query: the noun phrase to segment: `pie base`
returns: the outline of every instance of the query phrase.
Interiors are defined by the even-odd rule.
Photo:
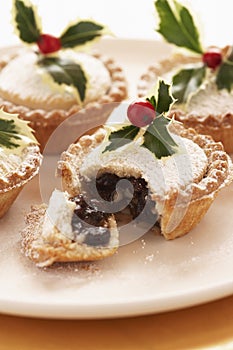
[[[231,110],[226,113],[215,113],[214,107],[210,107],[210,113],[207,115],[200,115],[197,113],[185,112],[180,108],[175,105],[170,115],[181,122],[188,128],[193,128],[200,134],[213,136],[211,137],[217,142],[221,141],[224,146],[225,151],[229,153],[233,153],[233,114]],[[171,58],[162,60],[162,61],[149,67],[146,73],[142,75],[138,84],[138,96],[142,97],[146,96],[159,77],[163,77],[170,71],[183,64],[194,63],[200,62],[200,58],[185,56],[181,54],[174,54]]]

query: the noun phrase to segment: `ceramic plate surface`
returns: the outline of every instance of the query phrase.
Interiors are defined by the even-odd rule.
[[[71,318],[97,318],[139,315],[166,311],[195,305],[233,294],[233,207],[232,203],[233,193],[233,185],[221,192],[202,221],[194,230],[184,237],[168,242],[158,235],[149,232],[135,242],[126,246],[121,247],[116,255],[101,262],[59,265],[45,269],[39,269],[21,254],[19,231],[24,227],[24,216],[32,204],[41,203],[41,196],[37,178],[27,185],[8,213],[0,222],[0,312],[16,315],[24,315],[36,317]],[[163,43],[153,41],[127,40],[105,40],[99,46],[103,52],[115,58],[124,68],[129,81],[131,97],[135,96],[136,84],[141,74],[146,70],[147,66],[171,53]],[[50,166],[55,166],[55,162],[51,161]]]

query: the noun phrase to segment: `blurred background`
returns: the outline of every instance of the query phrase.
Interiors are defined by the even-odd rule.
[[[78,18],[92,18],[109,26],[113,33],[118,37],[124,38],[159,39],[159,35],[155,32],[156,24],[156,20],[154,12],[154,0],[58,0],[32,0],[33,4],[37,5],[39,13],[43,20],[43,31],[55,35],[59,35],[64,28],[69,22]],[[203,43],[207,46],[213,44],[217,45],[232,44],[232,0],[182,0],[182,2],[191,8],[200,26],[203,37]],[[12,45],[18,42],[17,37],[13,32],[13,27],[11,23],[11,0],[1,0],[0,5],[0,46]]]

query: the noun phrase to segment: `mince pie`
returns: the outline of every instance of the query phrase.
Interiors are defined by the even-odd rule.
[[[30,44],[25,47],[7,48],[0,50],[0,104],[7,111],[13,113],[19,113],[21,118],[30,122],[30,126],[35,130],[35,135],[43,150],[50,136],[57,127],[70,116],[77,114],[76,129],[80,135],[94,127],[99,126],[105,122],[116,104],[126,98],[127,94],[126,81],[122,70],[113,59],[94,52],[90,53],[84,52],[83,47],[108,33],[107,29],[102,25],[91,20],[80,21],[67,28],[59,38],[43,33],[38,20],[36,11],[32,5],[21,0],[14,0],[14,22],[20,39],[25,43]],[[54,148],[61,149],[62,136],[60,141]],[[104,104],[111,104],[111,108],[104,108]],[[68,129],[63,135],[72,131]]]
[[[225,149],[229,154],[233,152],[233,82],[233,46],[227,46],[221,49],[215,47],[203,48],[200,42],[199,34],[191,15],[187,8],[176,2],[172,2],[157,0],[155,5],[160,21],[158,31],[166,41],[179,47],[185,48],[187,52],[178,52],[159,62],[151,65],[141,77],[138,86],[138,93],[139,97],[147,95],[157,81],[158,77],[162,77],[172,84],[172,92],[176,100],[171,112],[171,116],[182,122],[185,126],[194,128],[198,133],[212,136],[215,141],[221,141]],[[187,12],[187,27],[184,31],[185,24],[181,14]],[[168,17],[176,18],[175,29],[171,21],[168,24]]]

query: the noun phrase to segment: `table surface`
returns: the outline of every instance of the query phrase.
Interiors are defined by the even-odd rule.
[[[182,310],[149,316],[120,319],[106,320],[75,320],[71,321],[67,320],[50,320],[34,319],[6,316],[4,315],[0,316],[0,350],[16,349],[19,350],[37,350],[41,349],[58,350],[62,349],[109,350],[121,349],[134,350],[141,349],[150,350],[154,349],[163,350],[205,349],[214,350],[229,350],[233,349],[233,296],[211,303]]]
[[[149,316],[122,319],[81,321],[29,319],[4,315],[0,315],[0,350],[17,349],[51,349],[96,349],[157,349],[161,350],[204,349],[222,350],[227,349],[233,349],[233,296],[210,303],[182,310]],[[156,25],[153,10],[153,0],[121,0],[115,1],[97,0],[86,0],[81,4],[74,0],[66,0],[64,5],[64,1],[46,0],[34,0],[43,18],[43,22],[46,32],[57,34],[65,27],[68,18],[72,20],[78,17],[92,17],[107,24],[117,36],[129,38],[159,38],[154,29]],[[192,0],[184,2],[191,5],[202,25],[203,40],[207,45],[214,44],[223,45],[231,42],[232,34],[230,27],[232,13],[231,9],[232,1],[228,0],[221,0],[221,2],[214,0]],[[17,43],[17,37],[13,34],[10,22],[10,14],[11,0],[1,1],[0,26],[4,34],[0,38],[1,46]],[[73,9],[77,9],[77,16],[74,16]]]

